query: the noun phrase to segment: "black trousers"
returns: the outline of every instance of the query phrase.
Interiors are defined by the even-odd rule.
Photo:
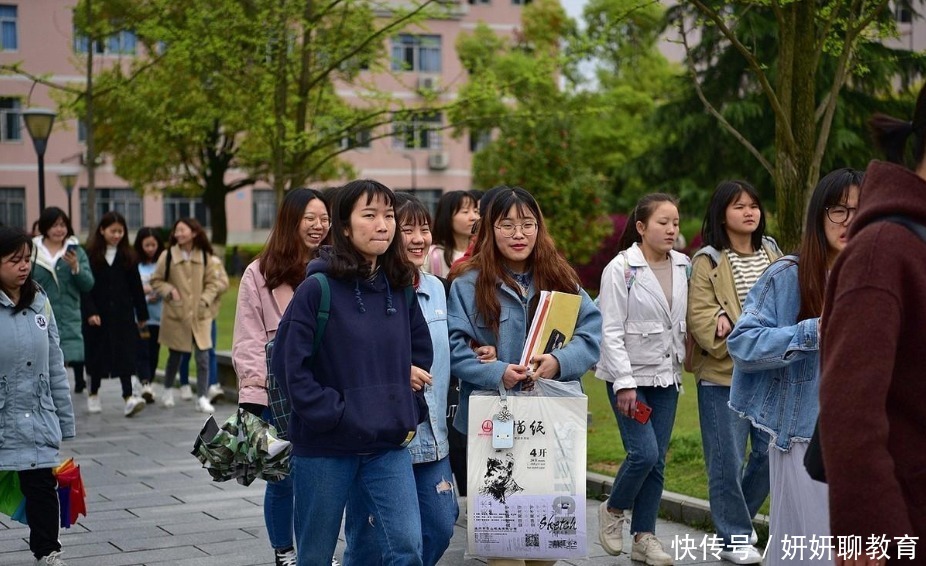
[[[58,539],[60,519],[59,501],[57,491],[57,481],[54,476],[51,468],[18,471],[21,489],[25,498],[25,510],[30,529],[29,547],[36,559],[46,556],[55,551],[60,551],[61,547]]]
[[[83,391],[86,387],[86,383],[84,375],[84,362],[70,362],[68,365],[73,369],[75,380],[75,391]]]
[[[151,336],[147,339],[138,338],[137,346],[136,365],[136,373],[143,384],[149,383],[153,381],[155,376],[159,358],[160,346],[158,342],[159,336],[159,325],[152,325],[148,324],[148,329]]]

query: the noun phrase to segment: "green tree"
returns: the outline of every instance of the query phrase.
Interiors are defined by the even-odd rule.
[[[366,70],[385,73],[388,68],[384,45],[388,36],[425,17],[440,17],[449,9],[430,0],[395,9],[369,2],[335,2],[320,4],[311,0],[195,0],[179,3],[168,0],[129,1],[125,0],[93,0],[93,21],[106,21],[112,30],[133,30],[145,51],[127,64],[114,66],[100,74],[97,82],[116,93],[100,105],[95,126],[102,148],[113,156],[117,173],[136,187],[151,191],[175,191],[202,196],[211,214],[214,242],[224,244],[227,236],[225,198],[228,193],[259,180],[272,184],[279,200],[288,188],[348,175],[351,168],[337,156],[351,148],[341,140],[368,131],[373,138],[389,134],[381,126],[398,117],[426,111],[420,106],[408,107],[373,86]],[[356,90],[359,99],[347,101],[336,94],[337,87]],[[427,100],[433,108],[437,97]]]
[[[775,192],[779,237],[784,248],[794,248],[800,239],[803,210],[807,196],[816,184],[827,158],[827,150],[861,145],[859,131],[837,130],[839,126],[853,122],[840,107],[841,94],[851,78],[865,94],[887,96],[893,76],[886,78],[879,64],[896,70],[896,60],[874,60],[874,54],[886,55],[883,40],[897,33],[887,0],[870,0],[813,2],[809,0],[727,3],[710,0],[692,0],[679,5],[672,15],[688,54],[687,65],[695,95],[721,128],[738,142],[771,178]],[[768,121],[760,118],[770,118],[772,144],[765,145]],[[689,39],[694,28],[700,35],[697,46]],[[740,153],[729,151],[730,159],[742,160]],[[703,133],[708,139],[716,127]]]
[[[575,99],[560,88],[558,81],[563,74],[573,72],[561,50],[561,41],[576,34],[575,26],[556,0],[538,0],[524,8],[520,33],[508,38],[498,36],[482,25],[473,34],[459,37],[457,51],[470,78],[461,89],[462,104],[455,110],[454,121],[472,132],[495,130],[495,139],[474,157],[474,185],[486,188],[502,184],[522,186],[531,192],[539,202],[558,247],[574,262],[585,262],[612,227],[605,214],[607,196],[603,179],[584,159],[587,152],[578,144]]]

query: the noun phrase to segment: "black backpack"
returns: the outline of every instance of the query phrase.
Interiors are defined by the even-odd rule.
[[[826,483],[826,478],[825,469],[819,437],[819,417],[804,458],[804,466],[811,478],[821,482]],[[890,222],[904,226],[926,243],[926,226],[923,225],[903,215],[889,215],[874,220],[872,223],[879,222]]]

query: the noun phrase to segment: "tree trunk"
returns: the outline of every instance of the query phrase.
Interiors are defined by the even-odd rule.
[[[212,229],[212,242],[218,246],[224,247],[227,242],[227,218],[225,200],[228,191],[224,181],[224,170],[220,178],[217,174],[206,180],[206,186],[203,196],[203,200],[210,214]]]
[[[783,21],[779,31],[779,60],[776,90],[784,112],[784,116],[776,116],[775,138],[776,153],[774,181],[776,189],[777,215],[780,244],[784,251],[795,251],[800,244],[805,206],[808,197],[817,180],[811,178],[817,128],[815,118],[816,97],[815,92],[816,71],[811,57],[806,55],[815,50],[815,9],[812,1],[801,0],[792,4],[782,7]]]

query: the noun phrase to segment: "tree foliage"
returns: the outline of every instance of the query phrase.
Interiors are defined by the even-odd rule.
[[[761,182],[767,178],[774,189],[780,238],[785,248],[793,248],[799,242],[805,200],[823,171],[855,158],[854,167],[865,165],[864,120],[873,109],[888,109],[878,101],[892,97],[897,79],[905,83],[922,70],[922,57],[886,47],[883,42],[897,32],[887,0],[872,0],[812,2],[808,0],[723,3],[712,0],[692,0],[675,6],[671,17],[686,47],[690,95],[668,106],[663,113],[663,127],[676,128],[678,135],[668,138],[667,151],[656,161],[707,173],[721,160],[726,171],[739,172]],[[724,176],[713,177],[710,187]],[[733,139],[739,148],[725,143]],[[711,144],[698,143],[710,138]],[[681,149],[692,150],[683,155]]]

